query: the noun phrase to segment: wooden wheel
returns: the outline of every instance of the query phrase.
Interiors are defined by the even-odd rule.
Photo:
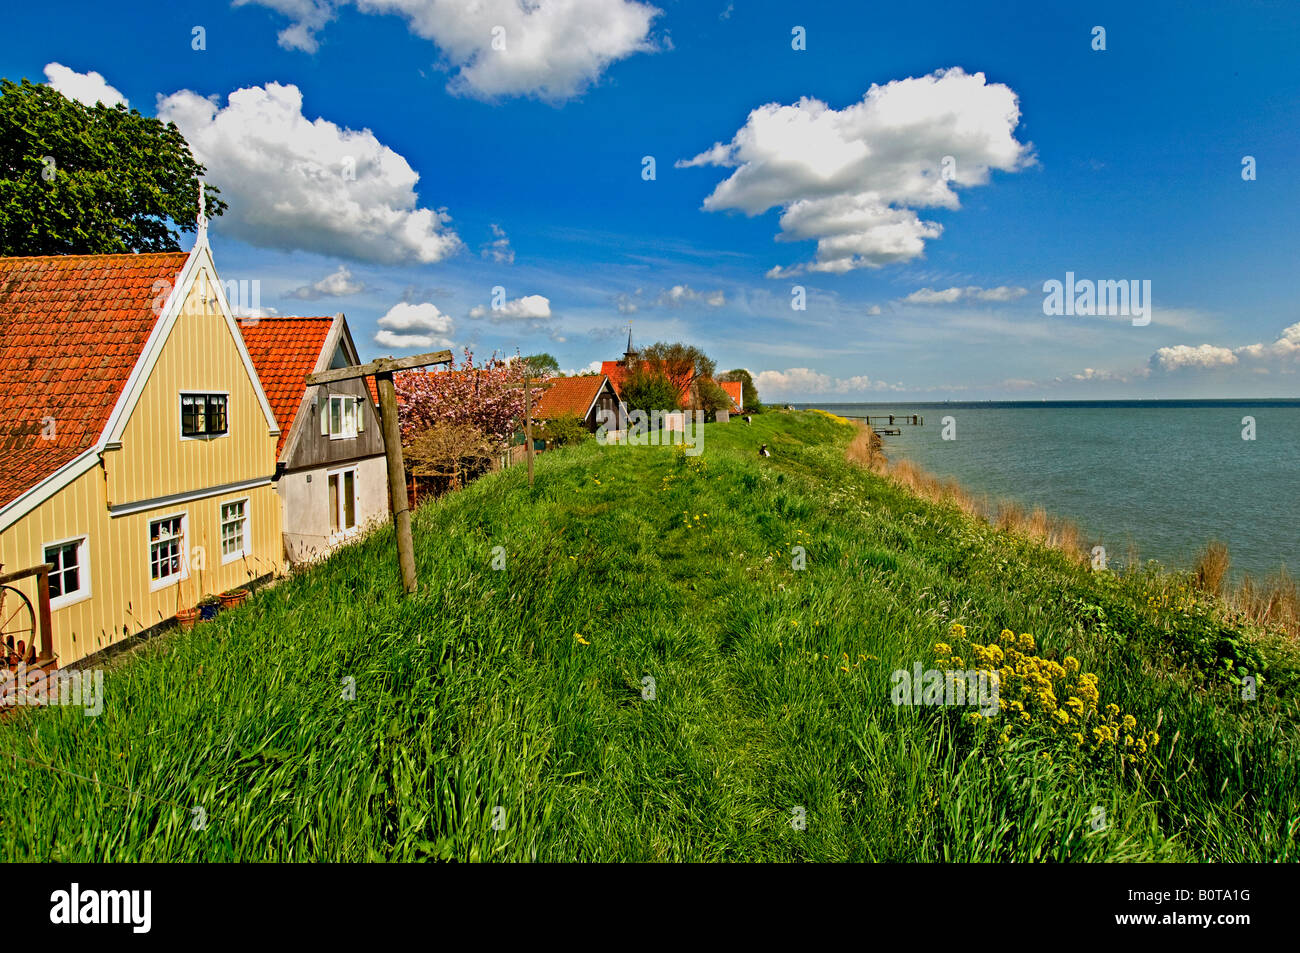
[[[37,631],[36,613],[31,602],[21,590],[8,585],[0,587],[0,653],[8,665],[13,666],[24,660],[31,661],[34,656],[34,647]]]

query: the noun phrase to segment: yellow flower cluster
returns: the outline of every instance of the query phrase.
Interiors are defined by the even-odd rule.
[[[850,421],[845,418],[820,409],[813,409],[812,412],[820,415],[832,421],[840,424],[849,425]]]
[[[704,520],[710,515],[706,512],[701,514],[696,514],[692,517],[689,511],[683,511],[683,524],[688,530],[695,529],[705,528]]]
[[[1007,718],[997,741],[1005,745],[1015,731],[1036,731],[1042,728],[1054,735],[1069,728],[1078,748],[1086,746],[1093,752],[1118,752],[1127,763],[1137,764],[1160,740],[1155,730],[1138,734],[1136,719],[1112,703],[1099,711],[1100,692],[1097,674],[1082,671],[1080,661],[1069,655],[1060,662],[1039,656],[1033,634],[1002,630],[997,642],[984,645],[968,640],[965,627],[954,622],[949,632],[953,643],[972,656],[976,669],[997,676],[999,709]],[[965,662],[948,642],[936,642],[932,648],[939,663],[953,669],[963,669]],[[977,712],[971,719],[972,723],[984,720]]]

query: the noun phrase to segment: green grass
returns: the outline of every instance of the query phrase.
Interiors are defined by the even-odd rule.
[[[401,599],[391,530],[385,528],[189,632],[163,636],[114,664],[106,677],[104,714],[90,719],[74,709],[24,710],[0,723],[0,849],[5,860],[959,860],[1296,860],[1300,807],[1300,740],[1294,646],[1238,624],[1171,575],[1094,573],[1062,556],[920,499],[842,460],[851,430],[814,413],[777,413],[707,429],[701,465],[664,448],[582,446],[539,456],[533,489],[519,466],[421,508],[413,519],[421,592]],[[1034,633],[1045,654],[1073,654],[1100,677],[1101,695],[1162,734],[1152,765],[1141,772],[1072,757],[1029,737],[998,747],[954,709],[893,706],[889,673],[923,662],[954,621],[985,642],[1005,627]],[[1267,672],[1255,701],[1242,701],[1234,677]],[[791,569],[793,545],[806,547],[807,569]],[[492,570],[494,546],[505,547],[506,569]],[[193,830],[193,805],[207,812],[206,829]],[[1094,807],[1105,808],[1107,828],[1093,832]],[[354,701],[340,690],[344,678],[356,679]]]

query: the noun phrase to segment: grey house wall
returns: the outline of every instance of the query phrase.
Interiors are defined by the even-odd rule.
[[[293,446],[287,447],[290,456],[283,461],[288,472],[384,453],[378,415],[362,380],[355,379],[308,388],[305,402],[299,412],[303,429]],[[354,438],[331,439],[328,435],[321,435],[321,413],[328,410],[328,398],[332,395],[364,397],[359,410],[364,416],[364,430]],[[298,422],[295,418],[295,430]]]

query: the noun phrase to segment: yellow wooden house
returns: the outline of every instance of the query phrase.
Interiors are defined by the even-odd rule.
[[[0,258],[0,576],[47,562],[54,655],[63,666],[169,623],[179,610],[195,606],[205,594],[219,594],[262,581],[282,569],[281,506],[274,487],[279,429],[219,279],[201,220],[195,248],[189,253]],[[36,602],[37,576],[11,583],[0,609],[0,623],[21,629],[24,601]]]

